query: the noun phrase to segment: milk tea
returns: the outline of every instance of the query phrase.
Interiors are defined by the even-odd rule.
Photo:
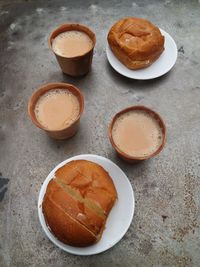
[[[55,37],[52,43],[52,48],[54,52],[58,55],[65,57],[71,58],[72,57],[80,56],[90,51],[93,46],[93,43],[89,36],[85,33],[81,31],[73,30],[69,31],[68,31],[61,33]]]
[[[127,112],[118,117],[113,126],[112,130],[112,134],[113,140],[117,147],[123,152],[132,157],[145,157],[150,155],[154,153],[161,146],[163,139],[162,131],[157,120],[150,114],[142,110],[133,110],[128,112]]]
[[[59,89],[53,89],[47,92],[40,97],[37,102],[35,106],[35,114],[36,118],[40,124],[48,130],[51,131],[61,130],[68,127],[70,125],[75,121],[79,115],[80,109],[79,102],[76,96],[68,90],[66,89],[61,89],[57,88]]]

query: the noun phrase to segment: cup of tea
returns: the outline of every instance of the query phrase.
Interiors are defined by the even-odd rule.
[[[83,25],[74,23],[70,23],[68,24],[64,24],[55,29],[50,35],[48,42],[50,48],[54,53],[59,64],[61,68],[64,73],[73,76],[79,76],[84,75],[89,72],[92,63],[93,53],[94,47],[96,42],[96,38],[94,32],[87,27]]]
[[[121,158],[127,161],[132,162],[144,160],[148,159],[160,153],[163,148],[165,144],[166,138],[166,128],[164,123],[160,115],[151,109],[144,106],[133,106],[124,109],[117,113],[113,118],[109,126],[109,138],[111,143],[113,147]]]
[[[43,130],[51,137],[57,139],[64,139],[72,137],[77,131],[79,126],[80,118],[82,114],[84,107],[84,99],[82,94],[78,88],[71,84],[63,83],[50,83],[45,85],[44,85],[37,89],[30,98],[28,104],[28,113],[33,123],[38,127]]]

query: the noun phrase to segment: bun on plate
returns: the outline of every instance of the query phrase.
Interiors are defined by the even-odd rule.
[[[75,160],[66,164],[55,172],[55,176],[48,184],[42,205],[42,208],[46,223],[54,235],[61,241],[69,245],[82,247],[91,245],[99,240],[102,235],[108,215],[114,204],[117,197],[117,193],[113,182],[108,173],[99,164],[85,160]]]
[[[164,50],[164,37],[161,33],[158,27],[154,25],[149,21],[141,18],[129,17],[120,20],[113,25],[110,30],[107,37],[109,45],[112,51],[117,58],[126,66],[130,69],[138,69],[145,68],[149,66],[158,59]]]

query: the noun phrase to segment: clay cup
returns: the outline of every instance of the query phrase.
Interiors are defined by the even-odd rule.
[[[87,27],[83,25],[79,24],[71,23],[73,24],[64,24],[55,29],[50,35],[48,42],[50,48],[54,53],[59,64],[63,72],[71,76],[80,76],[84,75],[89,72],[92,62],[94,46],[95,46],[96,40],[95,34]],[[86,53],[80,56],[70,57],[71,58],[61,56],[57,54],[56,54],[52,48],[52,43],[54,38],[61,33],[68,31],[73,31],[71,30],[81,31],[85,33],[89,36],[93,43],[93,45],[91,49]]]

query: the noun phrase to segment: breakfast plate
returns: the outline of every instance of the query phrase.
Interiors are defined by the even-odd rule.
[[[39,194],[38,205],[38,213],[40,222],[43,229],[48,238],[57,246],[67,252],[77,255],[91,255],[100,253],[110,248],[116,244],[124,236],[128,229],[132,221],[134,213],[135,202],[133,190],[131,185],[127,177],[123,171],[114,163],[110,160],[101,156],[90,154],[84,154],[82,155],[74,156],[62,162],[55,167],[49,174],[46,178],[42,186]],[[50,230],[45,221],[44,216],[42,210],[42,204],[46,189],[49,182],[54,176],[55,171],[67,163],[73,160],[81,160],[88,160],[96,163],[102,166],[111,176],[117,191],[118,197],[107,219],[105,228],[102,235],[101,239],[96,244],[86,247],[75,247],[67,245],[58,240],[53,234]]]
[[[134,79],[143,80],[153,79],[161,76],[165,74],[169,71],[171,70],[175,63],[177,58],[177,47],[175,42],[171,36],[166,32],[164,30],[160,29],[160,30],[162,34],[165,38],[165,43],[164,45],[165,49],[161,55],[153,64],[146,68],[137,70],[132,70],[128,68],[119,61],[115,56],[111,50],[108,44],[107,43],[106,51],[107,57],[110,64],[117,72],[126,77]]]

